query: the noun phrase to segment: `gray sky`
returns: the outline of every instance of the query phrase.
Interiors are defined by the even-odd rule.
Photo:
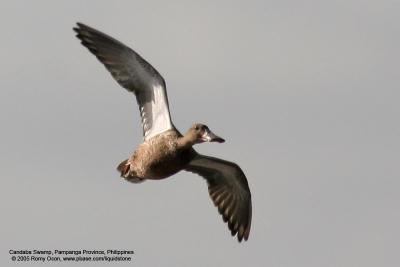
[[[1,227],[0,255],[3,266],[11,265],[8,249],[133,249],[135,253],[132,266],[273,266],[281,267],[360,266],[400,266],[399,245],[400,235],[399,188],[400,128],[399,121],[400,3],[396,1],[348,1],[200,1],[196,4],[182,1],[51,1],[3,1],[0,13],[1,46],[0,53],[0,119],[1,125],[0,152],[1,172],[0,189]],[[132,185],[120,179],[115,166],[128,156],[142,140],[138,108],[134,97],[120,88],[103,67],[75,38],[72,28],[77,20],[86,23],[115,37],[133,48],[156,67],[166,80],[173,122],[183,132],[194,122],[203,122],[228,141],[223,144],[205,144],[195,147],[202,153],[237,162],[247,174],[253,198],[253,224],[249,241],[241,244],[233,239],[209,198],[205,181],[194,174],[182,172],[167,180]]]

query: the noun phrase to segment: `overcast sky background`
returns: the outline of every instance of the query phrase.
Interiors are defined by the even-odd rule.
[[[285,1],[276,1],[128,1],[2,1],[0,16],[1,45],[0,54],[0,150],[1,266],[12,265],[8,249],[133,249],[135,253],[131,266],[244,266],[310,267],[333,266],[399,266],[400,218],[399,121],[400,1]],[[142,139],[138,109],[134,97],[119,87],[102,65],[75,38],[72,28],[77,21],[84,22],[113,36],[133,48],[158,69],[166,80],[173,122],[183,132],[194,122],[203,122],[228,141],[223,144],[205,144],[195,147],[201,153],[220,157],[238,163],[247,175],[253,198],[253,223],[249,241],[240,244],[232,237],[209,198],[205,181],[194,174],[182,172],[166,180],[132,185],[120,179],[115,169],[118,163],[129,156]]]

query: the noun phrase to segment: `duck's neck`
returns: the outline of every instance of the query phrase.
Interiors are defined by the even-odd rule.
[[[195,139],[190,135],[187,134],[179,138],[178,139],[178,147],[182,149],[187,149],[191,147],[195,144]]]

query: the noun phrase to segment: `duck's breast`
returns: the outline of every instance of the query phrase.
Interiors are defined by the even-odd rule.
[[[140,169],[140,173],[143,178],[150,179],[161,179],[166,178],[180,171],[190,160],[189,153],[178,148],[177,139],[178,141],[178,136],[176,132],[170,131],[154,137],[140,145],[134,156],[135,165]]]

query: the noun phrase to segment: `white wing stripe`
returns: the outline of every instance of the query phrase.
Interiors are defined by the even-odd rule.
[[[169,114],[167,99],[165,94],[165,90],[163,86],[158,84],[153,86],[153,90],[154,96],[151,103],[152,117],[152,123],[151,128],[146,131],[145,136],[146,140],[156,135],[166,131],[172,129],[172,125]]]

